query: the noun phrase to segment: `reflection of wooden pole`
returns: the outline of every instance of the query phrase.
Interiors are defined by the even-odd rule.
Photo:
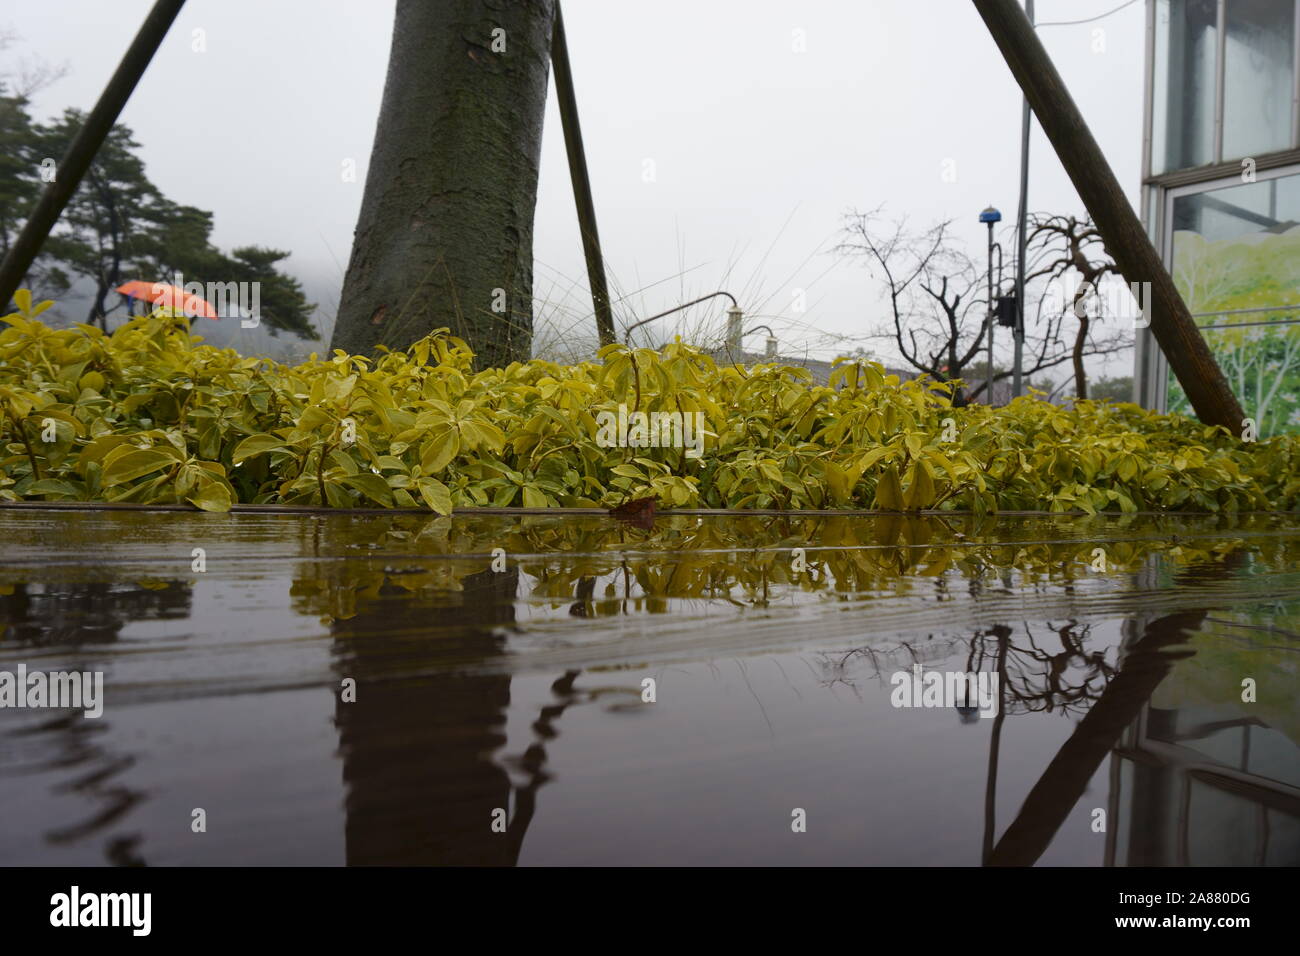
[[[92,161],[183,5],[184,0],[157,0],[95,106],[74,138],[56,171],[56,179],[47,186],[36,207],[0,267],[0,308],[8,305],[66,205],[73,195]]]
[[[1240,406],[1169,275],[1060,76],[1016,0],[973,0],[1072,182],[1098,228],[1108,252],[1129,284],[1149,283],[1151,302],[1142,301],[1143,310],[1149,309],[1150,328],[1199,418],[1205,423],[1225,426],[1234,435],[1240,434],[1244,417]]]
[[[556,85],[556,92],[590,285],[600,344],[606,346],[616,341],[591,188],[584,149],[561,9],[557,2],[551,48],[551,56]]]
[[[1142,638],[1125,657],[1120,670],[1086,714],[1033,787],[1018,814],[985,861],[988,866],[1030,866],[1038,860],[1084,792],[1089,782],[1124,730],[1135,720],[1177,658],[1168,652],[1169,645],[1186,642],[1188,633],[1197,630],[1206,616],[1206,611],[1189,611],[1161,617],[1148,624]]]

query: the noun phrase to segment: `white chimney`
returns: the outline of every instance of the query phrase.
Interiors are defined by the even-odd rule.
[[[739,307],[733,306],[727,310],[727,326],[725,343],[729,352],[738,358],[741,349],[743,334],[743,312]]]

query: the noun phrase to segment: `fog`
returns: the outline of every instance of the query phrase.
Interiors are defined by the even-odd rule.
[[[565,0],[565,18],[599,223],[620,326],[718,288],[737,294],[747,313],[775,327],[783,353],[832,357],[886,318],[886,305],[861,264],[833,254],[844,212],[882,207],[921,226],[950,218],[977,263],[985,261],[979,211],[991,202],[1012,225],[1017,203],[1021,94],[969,0],[823,0],[816,2]],[[172,199],[215,212],[214,241],[224,249],[251,243],[293,251],[284,266],[302,281],[326,325],[332,320],[358,212],[391,40],[393,3],[382,0],[190,0],[120,118],[139,139],[150,178]],[[1134,3],[1097,22],[1041,27],[1039,33],[1135,205],[1140,185],[1144,4]],[[20,38],[10,53],[68,65],[68,74],[35,96],[32,112],[43,121],[69,106],[90,109],[150,6],[148,0],[53,0],[5,6],[0,22]],[[536,219],[534,292],[542,322],[586,333],[594,324],[554,95],[548,106]],[[1034,128],[1029,210],[1082,213],[1082,206],[1045,138]],[[1039,0],[1039,23],[1092,17],[1116,7],[1117,0]],[[718,320],[722,304],[691,310],[684,326]],[[1131,352],[1104,370],[1128,375]],[[355,182],[341,175],[346,160],[356,162]],[[890,349],[871,343],[884,361],[897,359]],[[654,334],[668,336],[677,326],[663,321]]]

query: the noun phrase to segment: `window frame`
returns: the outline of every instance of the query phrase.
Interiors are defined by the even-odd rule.
[[[1254,161],[1256,182],[1300,173],[1300,0],[1293,0],[1293,79],[1290,147],[1260,156],[1223,159],[1227,0],[1216,0],[1216,55],[1214,84],[1213,159],[1209,164],[1153,174],[1152,167],[1156,145],[1153,140],[1157,18],[1158,0],[1146,0],[1146,17],[1142,167],[1143,178],[1139,214],[1148,235],[1156,246],[1167,269],[1172,265],[1172,202],[1179,197],[1229,186],[1240,180],[1244,162],[1248,158]],[[1163,412],[1167,409],[1168,362],[1149,329],[1138,329],[1135,337],[1134,380],[1133,400],[1140,405]]]
[[[1172,186],[1152,186],[1157,223],[1146,225],[1166,267],[1171,269],[1173,260],[1173,230],[1169,227],[1173,220],[1173,204],[1177,199],[1243,184],[1238,169],[1234,174]],[[1138,336],[1138,353],[1135,357],[1135,402],[1160,412],[1167,411],[1168,361],[1154,341],[1149,329],[1141,329]],[[1260,182],[1300,175],[1300,160],[1287,165],[1277,165],[1257,172],[1255,182]],[[1278,320],[1268,324],[1285,325],[1300,323],[1300,311],[1296,311],[1295,318]],[[1204,318],[1209,314],[1193,313],[1193,319]]]

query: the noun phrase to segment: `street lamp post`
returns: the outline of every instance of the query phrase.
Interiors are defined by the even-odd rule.
[[[995,305],[993,289],[993,252],[994,248],[993,231],[994,225],[1002,219],[1000,211],[990,205],[979,214],[979,221],[988,225],[988,281],[987,323],[988,329],[986,386],[985,403],[992,406],[993,402],[993,360],[995,313]]]
[[[1016,269],[1016,309],[1014,335],[1014,362],[1013,397],[1020,397],[1023,389],[1023,348],[1025,333],[1025,284],[1027,249],[1027,212],[1030,128],[1031,114],[1028,98],[1024,97],[1022,108],[1022,117],[1019,200],[1018,215]],[[1034,20],[1034,0],[1025,0],[1025,13],[1032,26]]]

